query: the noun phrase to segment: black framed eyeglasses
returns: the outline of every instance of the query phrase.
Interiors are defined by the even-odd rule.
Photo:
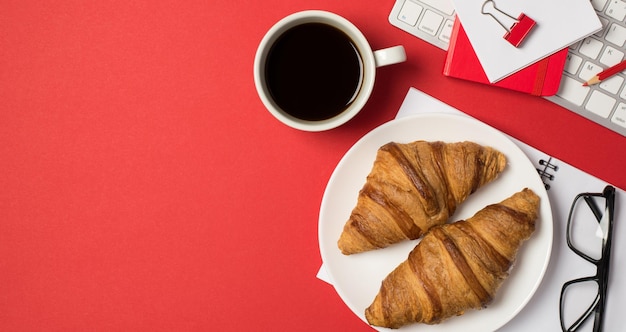
[[[580,327],[590,323],[589,319],[593,314],[593,332],[602,331],[606,301],[609,271],[615,198],[615,188],[611,186],[606,186],[602,193],[582,193],[577,195],[572,204],[568,217],[566,238],[568,246],[573,252],[596,267],[596,275],[571,280],[565,283],[561,289],[560,302],[560,320],[562,331],[567,332],[577,331]]]

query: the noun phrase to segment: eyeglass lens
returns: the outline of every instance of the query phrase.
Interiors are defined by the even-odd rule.
[[[569,232],[569,234],[572,246],[584,254],[595,260],[600,260],[602,256],[603,243],[606,239],[608,230],[607,227],[608,218],[601,218],[607,214],[605,210],[606,204],[606,198],[599,196],[583,196],[576,201],[572,211]]]
[[[567,327],[574,327],[571,331],[591,331],[591,327],[594,323],[594,319],[587,319],[587,317],[595,313],[592,309],[597,305],[600,299],[598,282],[592,278],[584,278],[568,284],[564,290],[561,300],[563,304],[567,304],[567,308],[562,313],[562,323]]]

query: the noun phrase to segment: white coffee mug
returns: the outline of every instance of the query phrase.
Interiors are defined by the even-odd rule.
[[[364,107],[370,96],[374,85],[377,67],[403,62],[407,59],[403,46],[396,46],[375,51],[372,50],[367,40],[357,27],[344,18],[336,14],[325,11],[315,10],[296,12],[284,18],[271,27],[261,41],[256,54],[254,64],[254,78],[257,91],[264,105],[274,117],[288,126],[305,131],[321,131],[338,127],[354,117]],[[307,23],[319,23],[333,27],[347,36],[358,54],[361,70],[358,85],[346,106],[338,109],[337,113],[325,118],[313,119],[294,114],[293,110],[287,111],[278,105],[282,103],[277,101],[268,81],[269,72],[268,65],[268,56],[277,42],[297,27],[300,28]],[[306,73],[302,74],[296,74],[297,79],[307,80]],[[292,91],[298,92],[299,86],[289,86]],[[321,93],[319,101],[327,97]],[[335,81],[330,79],[330,83]]]

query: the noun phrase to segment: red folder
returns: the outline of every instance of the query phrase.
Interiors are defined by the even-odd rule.
[[[527,93],[538,96],[550,96],[556,94],[559,88],[568,51],[564,49],[525,68],[501,80],[494,83],[490,83],[468,38],[457,17],[454,23],[443,74],[447,76],[473,81]]]

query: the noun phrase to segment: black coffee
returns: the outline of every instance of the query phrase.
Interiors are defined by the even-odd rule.
[[[318,23],[307,23],[292,28],[281,35],[269,51],[266,66],[266,83],[273,99],[282,110],[297,118],[311,121],[328,119],[342,112],[352,103],[360,88],[362,80],[362,61],[356,47],[345,33],[329,25]]]

